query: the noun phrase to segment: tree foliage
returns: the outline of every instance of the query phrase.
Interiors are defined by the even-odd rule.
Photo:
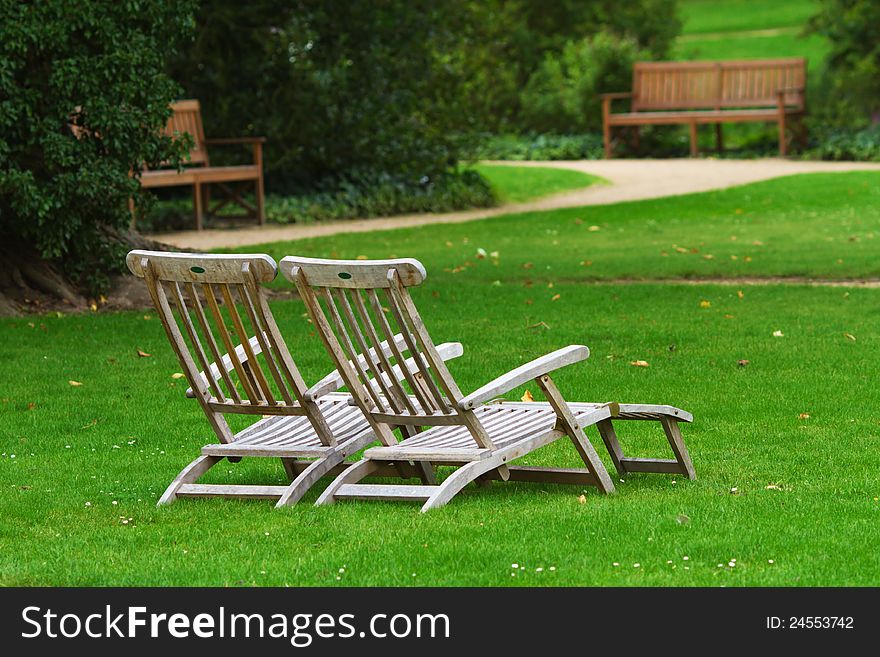
[[[880,123],[880,17],[880,3],[875,0],[822,0],[820,11],[810,22],[809,30],[827,37],[831,47],[826,63],[826,70],[823,82],[828,118],[842,124],[859,126],[869,122]]]
[[[128,175],[146,162],[151,165],[177,157],[183,147],[158,134],[169,116],[168,103],[178,95],[178,86],[165,74],[165,55],[191,26],[191,3],[156,0],[97,1],[45,0],[36,3],[0,0],[0,225],[7,240],[35,248],[45,258],[59,260],[68,272],[86,272],[107,243],[102,232],[106,226],[124,228],[129,220],[127,199],[138,191],[137,182]]]
[[[456,162],[454,146],[449,136],[459,95],[453,71],[443,62],[455,38],[445,18],[453,4],[426,0],[385,0],[376,3],[341,0],[297,0],[285,3],[262,0],[244,3],[233,0],[205,0],[198,11],[196,38],[172,65],[173,76],[183,84],[188,95],[202,99],[206,124],[213,133],[266,135],[266,165],[270,188],[277,192],[309,190],[382,174],[411,185],[440,175]]]

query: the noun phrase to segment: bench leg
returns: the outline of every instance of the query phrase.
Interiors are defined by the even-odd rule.
[[[721,123],[715,124],[716,142],[716,149],[719,154],[723,153],[723,127]]]
[[[784,113],[780,113],[779,120],[779,154],[781,157],[785,157],[787,153],[786,138],[786,121]]]
[[[610,160],[613,156],[612,152],[611,135],[611,130],[606,120],[603,124],[603,138],[605,158]]]
[[[203,227],[203,218],[202,195],[201,184],[197,181],[193,186],[193,201],[196,226],[196,230],[201,231]]]
[[[697,144],[697,126],[696,122],[692,122],[689,124],[690,138],[690,157],[697,157],[698,153]]]

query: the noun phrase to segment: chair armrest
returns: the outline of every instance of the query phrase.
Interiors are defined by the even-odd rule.
[[[589,350],[586,346],[578,345],[572,345],[558,350],[523,365],[505,374],[486,384],[461,400],[458,405],[461,410],[470,410],[529,381],[571,364],[585,360],[589,357]]]
[[[337,369],[328,374],[306,392],[305,397],[307,401],[314,401],[326,394],[337,391],[345,385],[344,381]],[[464,351],[461,343],[455,342],[451,343],[444,343],[436,347],[438,353],[444,362],[445,361],[461,356]],[[394,336],[395,345],[402,351],[406,351],[408,347],[402,335],[398,334]],[[380,345],[383,354],[387,357],[393,357],[393,352],[387,341],[383,341]],[[403,380],[404,376],[400,364],[396,364],[391,367],[398,380]],[[363,367],[367,367],[367,361],[363,354],[357,354],[358,361]],[[411,357],[406,362],[411,369],[416,366],[414,361]],[[370,353],[374,360],[378,359],[375,350],[371,348]]]
[[[233,371],[234,367],[231,359],[228,353],[221,356],[221,362],[224,369],[227,373]],[[261,353],[261,346],[257,336],[253,336],[248,341],[252,351],[255,356]],[[238,357],[239,361],[243,364],[247,363],[248,357],[243,345],[240,344],[235,347],[235,352]],[[221,372],[216,362],[211,362],[209,367],[214,379],[217,380],[221,378]],[[200,371],[198,375],[202,380],[205,387],[209,388],[209,381],[204,371]],[[192,398],[196,397],[191,387],[186,390],[186,397]]]
[[[613,92],[609,93],[604,93],[600,94],[600,98],[604,100],[605,99],[611,100],[618,99],[622,99],[629,98],[633,96],[633,92]]]
[[[252,137],[215,138],[206,139],[205,144],[223,145],[246,144],[260,143],[261,144],[266,142],[266,138],[264,137],[256,136]]]

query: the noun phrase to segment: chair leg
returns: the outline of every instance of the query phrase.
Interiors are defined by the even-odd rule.
[[[689,125],[690,139],[690,157],[694,158],[698,156],[697,131],[697,123],[692,121]]]
[[[677,421],[670,418],[662,418],[661,421],[663,428],[676,459],[682,468],[687,477],[691,480],[696,479],[695,471],[687,449],[682,438],[679,425]]]
[[[335,503],[335,494],[343,485],[357,482],[381,469],[382,462],[366,459],[362,459],[340,474],[324,491],[317,499],[315,506],[327,505]]]
[[[482,475],[497,469],[504,464],[503,458],[497,455],[483,460],[470,462],[462,466],[446,478],[434,493],[426,501],[421,508],[422,513],[445,505],[459,492],[472,482],[479,482]]]
[[[602,493],[610,494],[614,492],[615,488],[610,476],[592,444],[587,440],[585,435],[552,379],[549,375],[543,375],[535,380],[556,413],[557,417],[557,423],[571,440],[587,468],[595,478],[597,487]]]
[[[601,420],[597,425],[597,429],[611,457],[613,463],[619,475],[623,476],[627,473],[621,462],[624,455],[611,420]]]
[[[715,124],[716,142],[716,149],[718,154],[721,154],[723,151],[723,125],[720,123]]]
[[[172,482],[165,491],[157,503],[157,506],[167,505],[175,501],[177,497],[177,493],[184,484],[194,483],[206,472],[224,457],[211,456],[201,455],[184,468]]]
[[[299,473],[276,504],[274,508],[279,508],[292,505],[298,502],[317,481],[339,465],[346,457],[345,452],[338,452],[332,455],[314,461]]]

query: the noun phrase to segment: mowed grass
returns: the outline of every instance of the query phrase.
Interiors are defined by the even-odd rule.
[[[476,164],[471,167],[487,179],[501,201],[507,203],[517,203],[572,190],[585,188],[600,182],[605,182],[601,178],[577,171],[548,167],[530,167],[482,164]]]
[[[743,31],[750,31],[803,26],[820,8],[820,3],[815,0],[679,0],[679,10],[682,21],[682,34],[687,35]]]
[[[521,285],[524,279],[535,283],[534,295],[552,296],[554,290],[540,291],[540,284],[625,279],[797,276],[821,278],[854,278],[880,275],[880,171],[792,176],[714,192],[611,205],[507,215],[476,222],[437,225],[363,234],[344,234],[289,243],[266,244],[260,247],[278,259],[290,253],[319,257],[354,258],[417,257],[427,265],[430,278],[451,273],[450,284],[474,283],[483,287],[488,299],[499,291],[494,286]],[[479,259],[476,251],[480,248],[499,257]]]
[[[497,483],[488,490],[470,487],[443,509],[423,515],[411,504],[353,502],[318,508],[311,506],[323,483],[296,507],[279,511],[261,501],[185,500],[159,510],[153,505],[166,485],[212,436],[196,403],[183,397],[185,383],[170,376],[179,370],[154,311],[0,320],[0,361],[8,374],[0,400],[3,431],[0,455],[0,583],[7,585],[552,585],[876,585],[880,556],[872,538],[880,515],[880,423],[874,367],[880,290],[787,285],[593,284],[582,271],[649,276],[658,261],[702,261],[698,254],[658,255],[647,226],[678,221],[663,238],[697,235],[716,250],[731,227],[768,240],[750,273],[768,276],[793,259],[804,272],[837,271],[825,261],[859,254],[860,275],[875,275],[876,248],[866,232],[876,228],[876,173],[794,178],[710,194],[563,213],[553,212],[451,226],[330,238],[270,247],[270,251],[346,256],[416,256],[424,259],[430,277],[413,295],[437,341],[461,340],[466,353],[449,366],[468,392],[498,373],[564,344],[589,344],[592,358],[557,375],[557,383],[569,399],[638,401],[675,404],[695,414],[695,422],[683,428],[699,477],[693,483],[673,475],[631,475],[610,498],[573,486]],[[274,300],[273,307],[298,362],[311,382],[329,367],[298,300]],[[283,483],[278,460],[253,459],[218,467],[210,481]],[[666,457],[667,447],[658,426],[637,422],[618,429],[629,454]],[[572,448],[561,441],[525,459],[529,464],[578,465]],[[801,233],[852,235],[853,223],[858,222],[859,240],[801,241]],[[472,258],[480,245],[499,250],[498,263]],[[736,261],[717,257],[707,263],[738,276]],[[799,185],[805,205],[792,204],[787,193]],[[590,268],[578,263],[586,250],[597,260]],[[822,186],[824,195],[810,203],[810,189]],[[667,269],[669,275],[692,271],[684,265]],[[795,245],[771,237],[787,231]]]

